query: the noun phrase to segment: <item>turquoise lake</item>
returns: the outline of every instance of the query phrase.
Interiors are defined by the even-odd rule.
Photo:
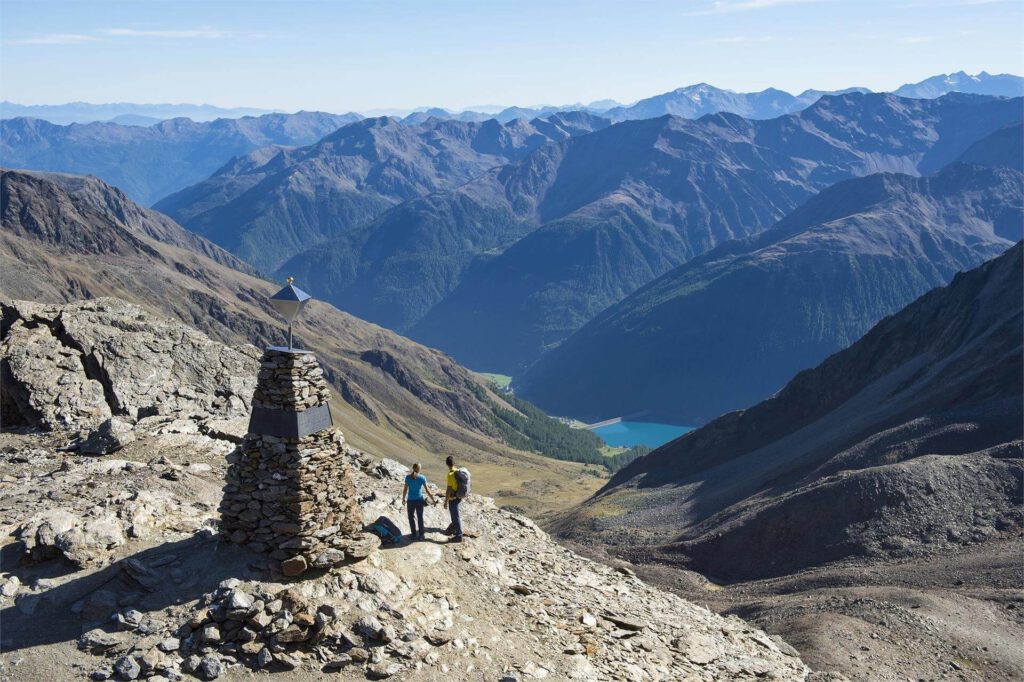
[[[623,421],[592,429],[592,431],[604,440],[608,445],[618,447],[630,447],[641,444],[654,448],[664,444],[694,429],[690,427],[648,422]]]

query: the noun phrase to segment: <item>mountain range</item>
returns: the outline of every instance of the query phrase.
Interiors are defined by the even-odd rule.
[[[954,93],[932,100],[855,92],[824,97],[800,112],[762,121],[721,113],[694,120],[671,116],[618,123],[586,113],[560,114],[532,120],[468,122],[433,119],[415,126],[384,118],[345,122],[323,114],[276,115],[203,124],[172,120],[147,128],[99,124],[60,127],[26,119],[1,122],[5,156],[32,156],[35,165],[67,166],[59,157],[75,148],[76,170],[133,178],[135,188],[179,181],[238,149],[244,151],[208,178],[157,203],[158,209],[262,271],[297,277],[319,298],[448,353],[471,368],[517,375],[525,392],[561,414],[585,407],[547,392],[541,367],[524,377],[525,370],[606,309],[669,271],[727,241],[756,235],[835,182],[883,171],[913,176],[934,173],[960,156],[990,157],[1008,145],[991,133],[1021,122],[1021,101]],[[768,377],[752,379],[747,392],[696,410],[638,401],[626,391],[604,406],[586,405],[586,415],[618,416],[620,404],[684,417],[697,423],[766,395],[796,370],[851,341],[871,323],[942,279],[934,273],[905,287],[885,305],[873,305],[848,329],[833,328],[813,354],[779,363]],[[945,274],[978,261],[953,260],[936,270]],[[127,132],[127,138],[111,147],[109,135]],[[318,141],[305,147],[292,145],[309,137]],[[142,172],[123,158],[151,169]]]
[[[616,121],[655,117],[668,114],[695,118],[705,114],[723,111],[751,118],[769,118],[806,108],[824,94],[842,94],[848,92],[870,92],[868,88],[854,87],[830,91],[809,89],[795,95],[772,87],[758,92],[737,92],[698,82],[627,105],[608,99],[582,104],[525,106],[472,106],[460,111],[437,107],[424,107],[413,110],[375,110],[363,112],[366,117],[395,116],[410,124],[421,124],[431,117],[476,122],[493,118],[504,124],[519,117],[530,119],[568,111],[579,111],[602,115]],[[0,118],[32,117],[58,124],[101,122],[115,122],[127,125],[148,125],[171,118],[189,118],[197,122],[211,121],[218,118],[237,118],[285,112],[258,108],[224,108],[206,104],[148,104],[126,103],[93,104],[82,102],[53,105],[24,105],[3,100],[0,104]],[[903,97],[934,98],[952,92],[1014,97],[1024,95],[1024,79],[1010,74],[992,74],[982,71],[975,75],[959,72],[939,75],[898,87],[893,93]]]
[[[178,189],[205,179],[231,158],[268,145],[304,145],[312,143],[359,116],[302,112],[295,114],[270,114],[198,123],[186,118],[166,120],[146,127],[99,122],[61,126],[31,118],[14,118],[0,121],[0,156],[7,167],[94,175],[120,188],[136,201],[149,204]]]
[[[568,535],[631,545],[658,545],[640,553],[681,563],[718,579],[737,580],[776,576],[844,559],[909,557],[953,546],[967,546],[1016,531],[1022,526],[1022,346],[1024,245],[1019,243],[1000,256],[954,278],[950,285],[932,290],[897,313],[882,320],[855,344],[796,376],[774,396],[746,410],[728,414],[656,450],[620,471],[597,495],[559,520],[559,528]],[[615,507],[628,512],[609,515]]]
[[[1020,101],[951,94],[937,100],[915,100],[886,95],[853,93],[824,98],[800,113],[757,122],[722,113],[695,121],[674,117],[625,122],[542,146],[517,162],[492,169],[459,187],[406,201],[369,222],[300,253],[278,269],[280,275],[301,276],[318,296],[356,314],[445,350],[472,368],[517,374],[602,311],[658,276],[721,243],[763,231],[818,191],[840,180],[881,171],[921,174],[937,171],[989,133],[1021,119]],[[275,230],[303,223],[303,214],[288,216],[270,215]],[[186,226],[194,225],[180,208],[173,210]],[[319,221],[331,206],[323,201]]]
[[[232,161],[207,180],[161,200],[154,206],[194,231],[235,252],[267,272],[282,266],[290,257],[360,227],[407,200],[458,187],[492,168],[520,158],[546,143],[584,134],[610,125],[607,120],[581,113],[568,113],[528,122],[519,118],[503,125],[492,119],[481,123],[432,119],[419,126],[406,126],[391,118],[365,119],[345,126],[308,147],[293,149],[265,148]]]
[[[869,89],[856,87],[833,91],[807,90],[797,95],[773,88],[758,92],[740,93],[716,87],[706,83],[699,83],[641,100],[629,106],[619,106],[599,113],[615,121],[643,119],[671,115],[694,118],[721,112],[736,114],[751,119],[768,119],[802,110],[814,103],[822,96],[844,94],[852,92],[867,93]]]
[[[723,413],[752,405],[782,387],[789,378],[857,340],[869,328],[930,289],[946,284],[955,274],[996,256],[1024,236],[1024,175],[1020,170],[953,164],[935,175],[923,177],[884,173],[843,181],[825,189],[762,234],[723,245],[674,269],[600,314],[516,380],[516,391],[548,411],[594,422],[612,417],[646,412],[651,420],[687,424],[701,424]]]
[[[867,88],[853,87],[836,90],[822,90],[808,89],[796,95],[773,87],[757,92],[737,92],[704,83],[698,83],[640,100],[630,105],[611,103],[609,107],[600,104],[531,108],[509,107],[491,115],[502,121],[517,117],[530,118],[568,110],[583,110],[617,121],[643,119],[671,115],[694,118],[721,112],[735,114],[751,119],[767,119],[802,110],[814,103],[822,96],[871,91]],[[893,94],[903,97],[931,99],[953,92],[1010,97],[1024,96],[1024,78],[1009,74],[989,74],[983,71],[974,76],[961,72],[937,75],[916,83],[908,83],[894,90]],[[439,108],[410,114],[409,120],[420,120],[425,116],[452,117],[462,120],[476,120],[489,114],[470,110],[454,113]]]
[[[41,119],[59,125],[110,121],[132,125],[150,125],[140,120],[155,122],[176,118],[188,118],[197,122],[212,121],[219,118],[240,118],[282,112],[265,109],[239,107],[235,108],[226,108],[205,104],[158,104],[114,103],[96,104],[81,102],[51,105],[25,105],[3,100],[0,104],[0,118],[19,118],[24,117]]]
[[[55,124],[0,122],[0,155],[7,166],[72,173],[91,173],[122,188],[135,200],[148,204],[202,180],[234,158],[264,145],[308,145],[346,123],[364,118],[362,114],[318,115],[332,124],[312,125],[307,111],[289,115],[257,109],[224,109],[208,105],[106,104],[21,105],[7,101],[0,103],[0,119],[33,118]],[[432,118],[480,123],[493,119],[504,125],[521,118],[531,120],[574,111],[616,121],[655,117],[668,114],[694,118],[720,112],[733,113],[754,119],[770,118],[801,110],[827,94],[868,91],[862,87],[833,91],[807,90],[795,96],[773,88],[753,93],[739,93],[702,83],[681,88],[625,106],[611,100],[561,106],[521,107],[496,106],[458,112],[434,107],[401,114],[403,123],[418,127]],[[954,91],[1003,96],[1024,95],[1024,79],[1008,74],[991,75],[983,72],[973,76],[961,73],[940,75],[897,89],[901,96],[931,98]],[[160,122],[183,117],[211,126],[194,128],[181,121],[160,127]],[[179,155],[166,154],[166,145],[182,144]],[[238,125],[213,119],[250,119],[250,123]],[[104,123],[83,129],[69,124]],[[136,130],[137,126],[157,129],[149,134]]]
[[[817,101],[821,96],[872,91],[861,86],[834,90],[807,89],[795,95],[775,88],[754,92],[740,92],[716,87],[707,83],[697,83],[643,99],[628,105],[606,100],[591,103],[558,106],[518,107],[493,107],[486,110],[470,108],[462,111],[453,111],[442,108],[424,108],[405,115],[402,122],[419,124],[432,117],[468,121],[480,121],[492,117],[503,123],[518,118],[536,118],[567,111],[584,111],[608,118],[615,122],[671,115],[693,118],[721,112],[737,114],[749,119],[767,119],[802,110]],[[953,92],[1011,97],[1024,96],[1024,78],[1009,74],[989,74],[983,71],[974,76],[961,72],[937,75],[916,83],[903,84],[892,93],[902,97],[932,99]]]

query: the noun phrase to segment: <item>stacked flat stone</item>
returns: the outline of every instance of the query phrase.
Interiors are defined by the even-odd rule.
[[[261,434],[259,421],[255,417],[243,442],[231,458],[221,509],[221,532],[232,541],[280,561],[283,574],[296,577],[310,568],[324,568],[365,557],[372,544],[361,532],[362,522],[347,458],[343,453],[344,438],[333,426],[306,435],[291,437]],[[252,407],[296,413],[327,405],[329,392],[321,370],[313,354],[269,348],[263,355]]]
[[[293,411],[297,412],[321,405],[326,405],[329,400],[329,389],[323,378],[323,371],[312,353],[300,353],[268,349],[263,356],[252,403],[254,407]]]

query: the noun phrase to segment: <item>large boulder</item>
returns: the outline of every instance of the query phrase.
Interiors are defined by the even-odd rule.
[[[3,408],[5,423],[30,425],[50,429],[94,429],[114,415],[133,421],[155,415],[218,420],[247,417],[256,377],[259,353],[253,346],[228,347],[183,324],[152,315],[140,307],[111,297],[58,305],[45,305],[22,302],[0,303],[3,316],[3,334],[0,343],[0,369],[5,386]],[[112,451],[124,443],[124,429],[113,423],[96,431],[88,449],[99,453]]]
[[[111,513],[102,513],[86,517],[58,508],[36,514],[21,524],[16,535],[21,542],[27,557],[32,560],[43,560],[61,555],[78,566],[84,566],[107,558],[109,550],[122,545],[127,541],[124,523]]]
[[[103,385],[86,374],[80,353],[62,343],[47,326],[32,326],[19,319],[10,328],[0,342],[0,381],[3,385],[3,420],[5,424],[20,424],[55,429],[87,427],[98,424],[112,415],[105,398]]]
[[[87,435],[86,439],[79,445],[79,451],[84,454],[105,455],[118,451],[135,440],[136,436],[134,429],[134,424],[122,418],[112,417],[101,424]]]
[[[35,561],[50,558],[60,554],[56,538],[72,529],[81,523],[81,519],[73,513],[61,508],[46,510],[28,519],[21,525],[16,534],[22,545],[27,556]]]
[[[103,514],[96,517],[87,519],[81,524],[61,534],[56,537],[56,546],[67,559],[80,567],[103,560],[108,556],[108,550],[126,544],[127,538],[123,524],[113,514]]]

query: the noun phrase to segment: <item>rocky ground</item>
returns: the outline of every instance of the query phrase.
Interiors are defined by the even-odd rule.
[[[0,523],[4,531],[0,661],[5,679],[133,679],[151,676],[239,679],[255,671],[281,672],[279,679],[362,678],[519,680],[532,679],[802,679],[808,671],[792,648],[733,617],[721,617],[639,580],[627,569],[617,570],[584,558],[556,544],[529,519],[497,508],[491,499],[473,495],[464,507],[465,526],[477,536],[459,544],[446,544],[447,514],[439,507],[427,507],[427,540],[379,549],[366,560],[291,583],[269,570],[266,558],[219,541],[214,531],[225,467],[223,453],[233,447],[231,441],[199,434],[143,433],[113,456],[85,456],[64,450],[70,441],[58,434],[1,434]],[[404,467],[350,450],[365,518],[386,514],[406,526],[399,498]]]
[[[779,578],[718,585],[674,563],[675,557],[647,557],[647,561],[632,565],[639,577],[722,614],[739,616],[794,645],[812,669],[834,671],[854,680],[1014,680],[1024,678],[1024,654],[1020,646],[1024,633],[1024,564],[1021,560],[1021,538],[1015,533],[982,543],[900,561],[851,561],[834,563]],[[612,565],[620,560],[602,548],[569,545],[573,548]]]

